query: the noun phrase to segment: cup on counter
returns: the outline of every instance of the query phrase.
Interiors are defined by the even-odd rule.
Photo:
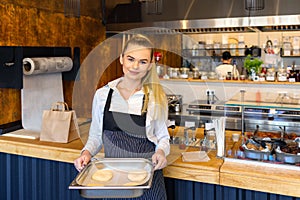
[[[239,140],[240,134],[238,133],[234,133],[233,132],[232,137],[233,142],[238,142]]]
[[[184,137],[180,137],[179,140],[179,149],[184,150],[186,149],[186,142]]]

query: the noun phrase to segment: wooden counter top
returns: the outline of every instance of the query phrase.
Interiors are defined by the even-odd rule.
[[[182,162],[181,152],[185,151],[199,151],[198,147],[191,147],[184,150],[179,149],[178,145],[171,145],[171,154],[167,157],[169,165],[164,170],[164,177],[208,183],[260,191],[291,196],[300,197],[300,192],[299,188],[300,184],[300,167],[275,164],[263,163],[252,161],[233,159],[227,158],[223,159],[215,157],[216,153],[214,150],[208,153],[210,160],[207,162]],[[54,143],[48,142],[42,142],[37,139],[26,139],[4,136],[0,136],[0,152],[19,155],[71,163],[78,157],[85,141],[78,139],[67,144]],[[227,149],[231,148],[232,142],[230,143],[231,131],[226,132]],[[202,130],[197,132],[197,137],[201,137]],[[100,152],[99,156],[104,156]]]
[[[166,177],[187,180],[202,182],[214,184],[219,184],[219,169],[223,163],[223,159],[216,157],[216,152],[214,151],[209,152],[208,155],[210,159],[208,162],[183,162],[182,159],[181,153],[185,151],[199,151],[199,146],[198,148],[194,147],[190,147],[185,150],[180,151],[178,145],[171,145],[171,153],[167,158],[168,162],[168,166],[164,170],[164,176]]]
[[[253,161],[233,159],[226,159],[220,169],[220,185],[235,187],[266,192],[278,194],[291,196],[300,197],[300,192],[299,188],[300,184],[300,167],[296,166],[278,165],[274,164],[257,162]]]
[[[54,143],[48,142],[42,142],[37,139],[27,139],[19,138],[4,136],[0,136],[0,152],[19,155],[45,159],[71,163],[79,156],[80,150],[84,147],[80,139],[75,140],[67,144]]]
[[[83,143],[85,143],[87,139],[87,135],[89,127],[89,123],[80,127],[81,139],[78,139],[65,144],[61,143],[45,142],[38,139],[27,139],[15,137],[6,136],[2,135],[0,137],[0,152],[19,155],[45,159],[50,160],[72,163],[80,154],[80,152],[83,147]]]

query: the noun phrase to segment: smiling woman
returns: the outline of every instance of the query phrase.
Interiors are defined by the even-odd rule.
[[[169,135],[166,123],[168,114],[167,98],[159,82],[159,78],[156,72],[156,68],[153,61],[153,45],[147,37],[138,34],[129,39],[125,45],[119,60],[122,66],[124,76],[110,82],[105,86],[96,91],[93,102],[92,117],[92,121],[88,139],[80,157],[74,161],[76,169],[81,170],[86,166],[93,156],[97,154],[101,149],[103,144],[104,148],[105,157],[112,158],[142,158],[151,159],[154,167],[153,183],[151,188],[144,193],[139,199],[152,200],[158,199],[165,200],[166,194],[162,168],[166,167],[167,163],[166,156],[170,153]]]

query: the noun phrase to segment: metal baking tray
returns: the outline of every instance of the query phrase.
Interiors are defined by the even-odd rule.
[[[253,139],[248,139],[245,144],[245,146],[243,146],[245,157],[250,159],[259,160],[269,160],[269,156],[271,153],[272,149],[269,151],[265,151],[250,149],[246,148],[246,145],[249,143],[251,143],[257,146],[257,145],[261,145],[261,143],[262,141],[252,138]]]
[[[270,152],[266,152],[257,150],[252,150],[244,149],[245,157],[250,159],[261,160],[268,160],[269,158]]]
[[[131,198],[138,197],[142,195],[145,189],[149,189],[151,187],[153,176],[153,165],[149,160],[141,158],[103,158],[105,159],[91,161],[74,179],[69,186],[69,189],[78,189],[82,197],[87,198]],[[93,174],[98,170],[107,170],[111,170],[113,175],[111,179],[105,182],[98,181],[92,178]],[[141,181],[137,182],[130,181],[128,178],[128,173],[133,172],[137,172],[141,170],[145,170],[147,174],[146,178]]]
[[[282,153],[276,152],[276,159],[279,161],[287,163],[292,164],[300,163],[300,155],[293,154],[287,153]]]

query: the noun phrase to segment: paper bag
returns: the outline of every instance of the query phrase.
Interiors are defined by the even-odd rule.
[[[46,141],[62,143],[67,143],[78,138],[79,138],[79,127],[77,121],[76,114],[74,110],[69,110],[67,104],[63,102],[58,102],[53,105],[52,104],[51,110],[43,110],[42,123],[40,139],[42,141]]]

